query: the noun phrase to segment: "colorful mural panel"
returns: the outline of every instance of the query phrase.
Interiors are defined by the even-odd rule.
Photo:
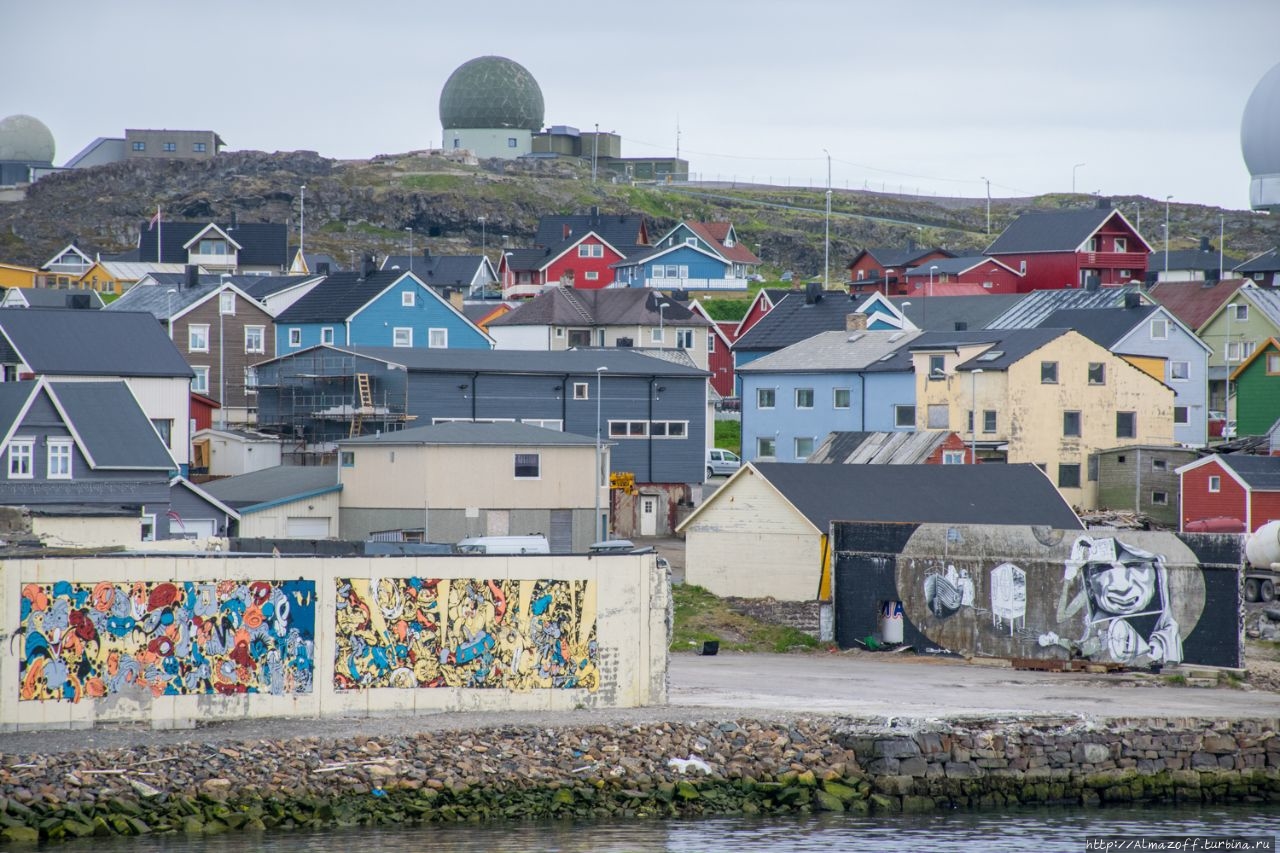
[[[139,692],[154,696],[216,694],[306,694],[313,689],[316,586],[313,581],[223,581],[213,582],[56,583],[27,585],[22,588],[20,626],[15,642],[21,640],[20,700],[78,700]]]
[[[591,581],[532,580],[429,579],[415,578],[337,579],[335,689],[348,690],[375,687],[425,688],[434,687],[501,688],[517,690],[581,688],[596,691],[600,683],[596,630],[596,589]]]

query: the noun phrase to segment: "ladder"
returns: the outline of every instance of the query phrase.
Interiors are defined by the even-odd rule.
[[[367,412],[372,413],[372,398],[369,374],[359,372],[356,376],[358,399],[351,425],[349,437],[355,438],[361,435],[363,423],[363,415]]]

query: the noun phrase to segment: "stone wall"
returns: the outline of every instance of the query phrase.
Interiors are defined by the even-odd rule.
[[[772,598],[758,599],[749,599],[729,597],[724,599],[726,605],[735,611],[770,624],[779,625],[793,628],[816,637],[820,635],[820,617],[821,601],[780,601]]]

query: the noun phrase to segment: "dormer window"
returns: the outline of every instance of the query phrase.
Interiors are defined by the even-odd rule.
[[[723,244],[727,248],[731,248],[735,245],[735,241],[733,235],[729,233],[726,237]]]
[[[228,248],[227,243],[224,239],[214,238],[208,238],[200,240],[197,254],[206,255],[224,255],[228,254]]]

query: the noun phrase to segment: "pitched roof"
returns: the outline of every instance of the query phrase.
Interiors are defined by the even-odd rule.
[[[134,312],[145,311],[160,319],[164,320],[181,313],[187,308],[217,292],[221,287],[216,278],[211,283],[207,281],[195,287],[183,287],[184,276],[165,274],[163,279],[157,279],[154,284],[141,284],[131,288],[107,307],[107,311],[122,312]],[[176,283],[170,279],[177,277]]]
[[[922,333],[896,330],[865,330],[853,332],[839,331],[823,332],[757,359],[737,368],[737,372],[742,374],[774,372],[795,373],[845,371],[857,371],[877,362],[880,358],[908,344]]]
[[[1280,249],[1274,248],[1261,253],[1234,267],[1233,271],[1242,273],[1265,272],[1271,272],[1280,271]]]
[[[936,275],[960,275],[983,264],[992,263],[999,265],[1010,272],[1020,276],[1016,270],[994,258],[981,255],[974,256],[955,257],[930,261],[922,265],[908,268],[905,273],[907,277],[918,275],[929,275],[931,271]]]
[[[932,330],[954,330],[957,323],[963,323],[969,329],[984,328],[992,319],[1010,309],[1024,298],[1023,294],[987,294],[981,295],[936,296],[923,298],[893,297],[892,302],[918,328]]]
[[[899,431],[888,432],[838,431],[830,433],[805,461],[810,464],[921,464],[954,433],[941,430]]]
[[[0,311],[0,332],[10,343],[22,360],[36,373],[50,375],[92,375],[113,377],[193,377],[193,372],[160,323],[149,313],[122,311],[74,311],[33,309]]]
[[[701,326],[709,325],[705,319],[691,311],[681,303],[656,291],[642,288],[612,288],[585,290],[557,286],[549,289],[504,315],[490,322],[488,327],[542,325],[627,325],[656,326],[660,325]],[[669,306],[660,313],[658,306],[664,303]]]
[[[1074,252],[1111,217],[1122,214],[1113,208],[1093,208],[1052,211],[1037,211],[1024,213],[1012,222],[983,252],[987,255],[1046,252]],[[1143,245],[1149,251],[1151,247]]]
[[[1122,338],[1159,309],[1157,306],[1139,306],[1135,308],[1116,307],[1106,308],[1057,310],[1039,324],[1039,328],[1073,329],[1103,347],[1109,349]]]
[[[1230,468],[1253,489],[1265,491],[1280,491],[1280,456],[1266,456],[1246,454],[1227,454],[1218,457],[1218,461],[1225,466]]]
[[[1241,287],[1237,292],[1236,296],[1243,296],[1257,308],[1274,326],[1280,328],[1280,291],[1269,288],[1262,288],[1251,285],[1247,287]]]
[[[632,254],[638,246],[646,245],[640,242],[645,232],[644,216],[631,214],[593,214],[549,215],[541,217],[534,240],[534,245],[545,249],[563,245],[569,241],[575,241],[588,232],[593,232],[624,255]]]
[[[87,288],[61,289],[39,288],[12,288],[13,299],[19,299],[31,308],[72,308],[73,297],[83,297],[88,303],[85,307],[91,309],[100,309],[104,307],[104,302],[96,291]]]
[[[1032,464],[945,465],[813,465],[801,463],[757,463],[749,463],[820,531],[827,532],[832,521],[902,522],[911,523],[1041,525],[1059,529],[1083,529],[1080,520],[1043,472]]]
[[[253,298],[261,300],[273,294],[307,282],[320,280],[317,274],[296,274],[294,275],[229,275],[225,280]],[[178,289],[186,287],[186,273],[158,272],[147,275],[151,281],[165,289],[172,288]],[[223,281],[223,275],[199,274],[197,280],[199,285],[218,285]],[[117,304],[122,301],[137,288],[128,291],[112,305]]]
[[[184,271],[185,263],[161,263],[133,260],[115,260],[104,258],[98,262],[102,268],[110,277],[123,281],[136,281],[148,274],[157,272],[180,273]]]
[[[71,426],[83,443],[95,468],[173,470],[177,465],[146,415],[124,382],[55,382],[48,383],[51,392],[66,413]]]
[[[1234,381],[1246,371],[1253,362],[1274,351],[1280,351],[1280,340],[1275,337],[1270,337],[1256,345],[1252,353],[1243,360],[1230,374],[1230,379]]]
[[[595,438],[516,422],[488,423],[455,422],[430,425],[340,441],[339,445],[375,445],[380,446],[403,445],[497,446],[595,446]]]
[[[637,376],[704,377],[710,374],[693,365],[681,350],[674,354],[684,357],[682,362],[662,357],[673,353],[656,349],[586,348],[561,351],[538,351],[369,347],[330,347],[320,346],[269,361],[275,362],[321,350],[348,353],[421,372],[516,374],[562,376],[566,374],[592,375],[600,365],[607,367],[610,375]]]
[[[296,324],[320,322],[340,322],[345,320],[401,278],[410,274],[403,270],[374,271],[367,276],[355,271],[340,272],[331,274],[309,292],[282,312],[276,319],[278,323]]]
[[[702,222],[685,220],[684,224],[702,239],[712,245],[716,252],[729,261],[748,265],[761,263],[760,259],[739,240],[735,240],[734,246],[726,246],[725,241],[733,230],[732,223],[725,221]]]
[[[1108,287],[1091,290],[1079,288],[1034,291],[1022,295],[1018,301],[986,324],[986,328],[997,329],[1032,328],[1040,325],[1048,315],[1058,310],[1114,307],[1123,305],[1128,294],[1138,293],[1146,303],[1152,301],[1137,284],[1117,287]]]
[[[277,504],[288,500],[340,489],[337,466],[275,466],[246,474],[205,483],[201,486],[207,493],[222,502],[240,511],[264,504]]]
[[[920,259],[930,254],[940,252],[949,257],[954,257],[954,253],[938,247],[920,247],[912,245],[896,247],[869,247],[862,249],[849,265],[853,266],[865,255],[870,255],[883,267],[899,269],[911,266]]]
[[[1172,250],[1168,252],[1168,269],[1181,271],[1216,272],[1220,267],[1219,252],[1215,249],[1204,250],[1196,249]],[[1149,253],[1147,267],[1148,271],[1163,271],[1165,267],[1165,252],[1161,250]],[[1222,269],[1231,270],[1241,263],[1240,259],[1225,254],[1221,259]]]
[[[1245,280],[1239,277],[1212,282],[1188,281],[1165,281],[1154,284],[1149,291],[1149,295],[1192,330],[1199,329],[1212,315],[1223,304],[1241,287]]]
[[[269,266],[285,269],[289,262],[287,227],[284,223],[238,223],[234,224],[176,220],[161,222],[157,228],[152,229],[147,222],[140,223],[140,233],[138,247],[139,257],[154,260],[157,256],[157,238],[162,239],[160,262],[184,264],[188,259],[188,251],[183,246],[209,226],[216,225],[242,247],[237,254],[239,266]]]
[[[412,256],[412,271],[427,284],[434,287],[469,287],[487,260],[484,255],[442,255]],[[410,271],[410,255],[387,255],[379,269],[388,270],[398,268],[402,271]]]
[[[808,302],[804,291],[785,291],[785,297],[775,303],[774,307],[741,336],[734,344],[734,349],[740,351],[778,350],[822,332],[844,330],[848,313],[855,313],[862,298],[861,293],[852,298],[843,291],[825,291],[817,301]]]
[[[957,365],[957,370],[969,370],[979,368],[986,370],[1003,370],[1068,331],[1063,329],[1035,329],[943,331],[927,331],[883,359],[868,367],[872,371],[900,371],[912,368],[914,352],[948,350],[981,344],[991,344],[979,356]]]

